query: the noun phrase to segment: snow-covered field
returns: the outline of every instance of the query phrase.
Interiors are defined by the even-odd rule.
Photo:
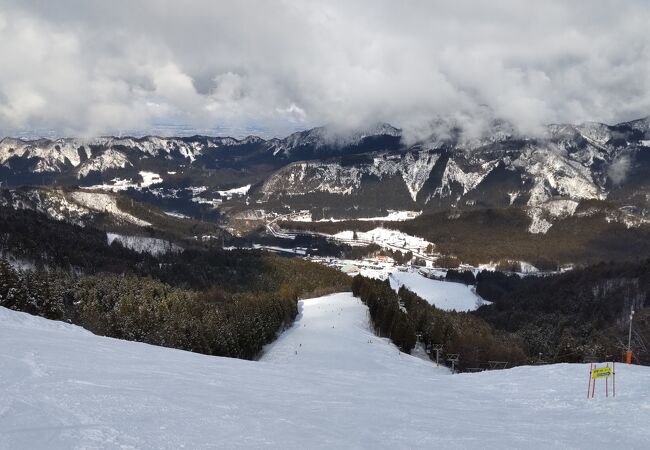
[[[403,285],[421,297],[429,303],[443,310],[469,311],[474,310],[484,304],[491,304],[488,301],[484,300],[473,291],[471,287],[461,283],[435,280],[427,278],[415,272],[404,272],[396,271],[389,274],[388,278],[393,289],[397,291]]]
[[[399,353],[393,345],[370,334],[366,317],[367,309],[347,293],[303,301],[299,320],[256,362],[214,357],[95,336],[80,328],[0,308],[0,449],[134,448],[303,448],[646,448],[650,438],[650,367],[617,366],[617,398],[586,399],[588,367],[582,364],[527,367],[475,374],[452,375],[428,362]]]
[[[366,232],[356,232],[356,238],[361,244],[365,245],[370,242],[396,250],[406,251],[421,252],[429,246],[433,244],[420,237],[412,236],[397,230],[393,230],[385,228],[379,227]],[[355,232],[350,230],[337,233],[333,237],[340,240],[348,241],[348,243],[353,244],[355,240]]]

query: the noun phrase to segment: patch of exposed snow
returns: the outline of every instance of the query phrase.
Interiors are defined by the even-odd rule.
[[[229,190],[221,190],[216,192],[218,192],[220,196],[225,197],[229,200],[234,197],[237,196],[241,196],[246,195],[249,191],[251,187],[251,184],[249,184],[238,188],[234,188]]]
[[[129,189],[138,189],[138,184],[129,179],[113,178],[110,184],[92,185],[93,186],[82,187],[82,189],[93,190],[103,190],[115,192],[121,191],[125,191]]]
[[[124,247],[135,251],[139,253],[147,253],[156,256],[170,252],[175,253],[182,252],[183,248],[169,241],[157,238],[137,236],[127,236],[115,233],[107,232],[107,241],[108,245],[115,241],[119,242]]]
[[[482,164],[479,171],[472,171],[464,172],[455,161],[450,159],[447,164],[443,173],[440,186],[436,188],[433,193],[427,201],[432,197],[446,197],[451,195],[454,184],[460,185],[462,189],[462,196],[476,188],[491,171],[498,165],[499,161],[489,161]]]
[[[532,208],[528,210],[528,214],[531,219],[531,222],[528,229],[529,232],[535,234],[544,234],[551,228],[553,224],[549,221],[543,218],[543,210],[536,208]]]
[[[159,174],[152,172],[144,171],[140,171],[139,174],[143,180],[140,184],[141,187],[148,187],[154,184],[162,183],[163,181]]]
[[[164,211],[165,214],[169,216],[181,219],[189,219],[190,217],[181,213],[177,212],[174,212]]]
[[[435,164],[438,160],[440,155],[435,153],[425,152],[419,152],[415,158],[414,153],[408,153],[404,158],[403,164],[400,171],[413,201],[416,201],[417,196],[427,180]]]
[[[350,219],[346,218],[339,219],[335,218],[320,219],[315,222],[339,222],[352,220],[359,221],[385,221],[389,222],[394,221],[402,221],[411,220],[422,214],[422,211],[411,211],[387,210],[388,214],[384,216],[368,217]],[[309,211],[301,211],[291,216],[287,220],[298,222],[313,222],[311,214]]]
[[[73,200],[81,205],[93,210],[110,214],[115,217],[139,226],[150,226],[151,224],[130,214],[119,209],[117,205],[115,197],[109,194],[102,193],[75,191],[70,194]]]
[[[536,234],[544,234],[552,227],[553,221],[571,216],[575,213],[577,207],[579,202],[567,199],[553,199],[533,207],[528,208],[527,213],[531,219],[531,223],[529,227],[529,232]]]
[[[121,152],[111,149],[109,149],[96,157],[88,160],[79,166],[78,173],[78,177],[87,176],[91,171],[103,172],[109,169],[124,168],[131,165],[126,156]]]

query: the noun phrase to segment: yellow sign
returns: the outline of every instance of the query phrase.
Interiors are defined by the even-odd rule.
[[[612,369],[609,367],[605,367],[603,368],[599,368],[593,369],[591,375],[593,379],[604,378],[605,378],[609,377],[612,373]]]

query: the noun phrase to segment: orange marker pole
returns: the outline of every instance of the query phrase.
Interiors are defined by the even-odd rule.
[[[589,376],[588,382],[589,381],[588,385],[587,398],[589,399],[591,387],[592,379],[592,377],[593,363],[590,363]]]

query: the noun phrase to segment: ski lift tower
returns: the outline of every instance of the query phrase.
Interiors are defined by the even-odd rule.
[[[443,350],[443,344],[432,344],[431,347],[432,351],[435,351],[436,353],[436,367],[439,367],[440,354]]]
[[[507,368],[508,362],[506,361],[488,361],[489,366],[491,371],[492,370],[502,370]]]
[[[448,354],[448,356],[447,361],[451,362],[452,366],[451,371],[452,369],[452,373],[455,373],[455,367],[459,360],[460,354]]]

